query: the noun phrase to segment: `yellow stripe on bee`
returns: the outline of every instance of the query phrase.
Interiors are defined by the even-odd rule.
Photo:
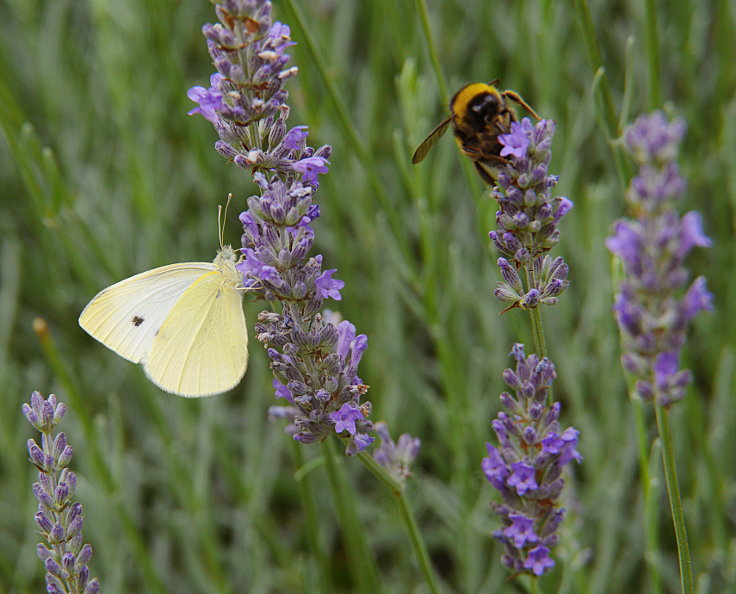
[[[481,94],[487,93],[501,97],[499,91],[494,87],[484,83],[471,83],[459,90],[454,96],[451,101],[451,110],[454,117],[458,120],[463,121],[467,114],[467,107],[474,97]]]

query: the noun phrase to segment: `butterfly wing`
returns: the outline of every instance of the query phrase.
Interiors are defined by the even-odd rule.
[[[185,291],[205,274],[214,270],[213,263],[181,263],[161,267],[139,274],[119,282],[103,290],[95,296],[85,308],[79,318],[79,325],[93,337],[121,356],[135,363],[140,362],[148,352],[158,331],[174,306]]]
[[[169,313],[152,343],[149,354],[143,361],[144,369],[150,380],[162,389],[182,396],[193,397],[205,396],[225,392],[239,383],[245,373],[248,358],[246,325],[242,305],[242,294],[221,271],[215,270],[202,276],[184,292]]]

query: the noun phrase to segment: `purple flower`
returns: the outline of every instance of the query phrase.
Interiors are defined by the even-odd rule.
[[[293,170],[302,174],[302,180],[316,187],[318,184],[317,174],[325,174],[329,171],[327,166],[329,162],[326,158],[314,156],[316,157],[308,157],[295,162],[291,166]]]
[[[419,453],[421,443],[419,438],[415,438],[406,433],[400,436],[397,443],[392,440],[386,423],[382,421],[375,424],[375,430],[381,440],[381,445],[373,451],[373,459],[386,469],[397,480],[402,483],[411,475],[410,466]]]
[[[489,456],[482,459],[482,469],[487,479],[496,489],[501,490],[505,488],[505,482],[510,472],[500,454],[499,450],[487,442],[486,445]]]
[[[219,89],[219,85],[223,78],[218,72],[211,76],[211,85],[208,90],[201,86],[196,86],[190,89],[187,94],[188,98],[197,103],[199,106],[189,111],[187,115],[192,115],[196,113],[200,114],[213,124],[217,122],[218,117],[217,112],[223,112],[226,108],[222,93]]]
[[[307,126],[295,126],[287,133],[282,142],[284,147],[292,151],[302,151],[305,147],[305,142],[308,135]]]
[[[606,240],[606,246],[623,261],[625,275],[615,299],[614,312],[620,329],[624,352],[622,358],[623,367],[635,376],[638,395],[647,400],[654,399],[663,406],[668,406],[683,397],[691,375],[688,370],[679,370],[679,353],[686,340],[687,322],[700,311],[712,309],[713,298],[701,276],[680,296],[689,276],[683,259],[695,247],[709,247],[712,241],[704,234],[701,216],[695,211],[680,217],[675,207],[685,191],[685,181],[680,175],[675,161],[684,132],[684,124],[681,120],[668,121],[661,111],[647,116],[640,116],[624,135],[626,145],[639,166],[638,172],[625,195],[634,217],[615,222],[613,235]]]
[[[539,576],[543,575],[549,569],[553,567],[555,563],[549,556],[550,551],[545,546],[541,545],[529,551],[528,557],[524,562],[524,567],[532,572],[534,575]]]
[[[364,450],[376,440],[372,437],[365,433],[356,433],[347,451],[348,455],[354,455]]]
[[[706,289],[706,281],[704,277],[699,277],[695,279],[680,303],[683,316],[685,321],[689,321],[694,316],[701,311],[711,311],[713,308],[713,295]]]
[[[644,115],[640,116],[633,125],[628,128],[624,134],[625,144],[636,160],[641,163],[674,161],[679,150],[679,146],[685,132],[685,123],[681,120],[668,121],[664,113],[660,111],[656,111],[648,116]]]
[[[534,125],[525,117],[520,123],[512,122],[510,134],[499,135],[499,141],[504,147],[500,153],[509,160],[499,174],[497,183],[492,189],[492,195],[498,203],[499,209],[496,213],[497,230],[491,231],[488,235],[503,257],[498,260],[504,281],[498,283],[493,295],[508,305],[505,311],[513,308],[528,309],[555,304],[559,296],[570,284],[566,278],[568,269],[561,258],[552,259],[544,255],[559,242],[559,222],[572,209],[573,203],[567,198],[552,195],[552,190],[558,182],[557,176],[549,174],[548,165],[551,158],[551,145],[555,127],[554,122],[543,120]],[[536,273],[523,275],[530,281],[525,288],[517,271],[522,268]]]
[[[530,140],[523,126],[516,122],[511,123],[511,133],[498,136],[498,140],[504,147],[501,151],[501,156],[507,156],[512,155],[519,159],[525,158],[530,142]],[[527,118],[525,122],[530,122]]]
[[[501,531],[506,536],[513,539],[515,547],[522,548],[527,543],[533,543],[538,542],[539,538],[534,530],[534,519],[528,518],[522,514],[512,513],[508,516],[512,523]]]
[[[339,434],[346,430],[353,436],[357,431],[355,421],[363,419],[364,417],[360,410],[345,402],[339,410],[330,414],[330,418],[335,422],[335,432]]]
[[[331,270],[326,270],[315,280],[316,290],[316,295],[318,299],[324,299],[331,298],[337,301],[341,301],[341,295],[339,291],[344,287],[345,282],[337,279],[332,279],[332,275],[336,272],[336,269],[329,269]]]
[[[289,108],[285,82],[298,73],[296,67],[288,67],[288,47],[294,45],[288,25],[271,20],[271,3],[267,0],[215,0],[218,23],[205,25],[203,31],[215,69],[210,88],[194,87],[188,94],[200,106],[191,111],[201,114],[213,124],[219,138],[214,147],[224,157],[250,174],[258,192],[247,199],[247,211],[240,214],[243,258],[236,267],[244,275],[244,285],[261,298],[271,302],[270,311],[260,312],[255,333],[268,352],[276,397],[285,399],[290,406],[270,407],[270,417],[289,420],[285,431],[303,445],[320,441],[336,432],[351,434],[346,450],[349,455],[364,450],[372,441],[371,403],[363,399],[368,389],[357,376],[357,367],[368,341],[350,323],[319,311],[327,297],[339,301],[344,282],[333,278],[334,269],[322,270],[322,256],[309,256],[314,243],[313,221],[321,215],[316,200],[319,174],[327,174],[331,147],[307,147],[307,126],[288,126]]]
[[[245,258],[236,266],[238,270],[246,276],[251,276],[273,284],[280,284],[280,277],[277,269],[273,266],[267,264],[262,261],[254,250],[249,248],[244,248],[243,251]]]
[[[511,464],[511,474],[506,481],[509,486],[515,487],[519,495],[523,495],[530,490],[536,490],[538,487],[535,477],[534,468],[522,462],[516,462]]]
[[[272,384],[275,390],[275,394],[276,398],[283,398],[292,403],[294,403],[293,397],[291,393],[288,388],[277,379],[273,378]]]
[[[23,404],[22,412],[31,425],[42,433],[42,450],[32,438],[27,443],[31,461],[39,471],[39,481],[33,484],[32,490],[39,503],[39,510],[35,515],[35,520],[47,544],[37,544],[36,551],[46,570],[47,591],[95,593],[100,589],[97,578],[90,579],[87,564],[92,556],[92,547],[88,544],[83,545],[82,533],[83,522],[82,505],[72,500],[76,486],[76,475],[67,468],[72,456],[72,448],[67,443],[64,432],[53,435],[65,412],[65,406],[58,402],[53,393],[46,400],[39,392],[33,391],[30,403]]]
[[[541,575],[555,564],[548,555],[559,539],[555,532],[563,517],[564,510],[558,507],[557,501],[564,484],[561,474],[562,468],[572,460],[580,461],[582,457],[577,451],[578,431],[570,427],[561,432],[558,420],[560,411],[560,403],[547,404],[548,393],[556,374],[553,363],[534,354],[526,356],[523,345],[516,343],[511,352],[516,361],[516,369],[506,369],[503,374],[504,381],[515,393],[515,397],[505,391],[501,396],[501,403],[508,412],[500,412],[492,424],[501,448],[486,444],[489,456],[482,459],[482,469],[489,482],[499,493],[504,503],[492,503],[493,510],[499,515],[504,528],[493,535],[505,545],[504,564],[517,572]]]

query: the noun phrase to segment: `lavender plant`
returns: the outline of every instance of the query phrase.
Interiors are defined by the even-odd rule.
[[[516,573],[528,573],[539,576],[555,565],[549,553],[560,539],[555,533],[566,512],[557,502],[564,484],[561,474],[564,466],[572,460],[581,461],[581,456],[576,450],[578,431],[571,427],[561,431],[558,419],[561,407],[560,402],[546,403],[549,390],[556,376],[555,367],[549,359],[532,354],[526,357],[523,344],[515,344],[511,353],[516,360],[516,370],[506,369],[503,373],[504,382],[514,391],[515,397],[504,391],[499,398],[507,412],[500,412],[492,424],[500,445],[499,449],[487,442],[488,457],[482,460],[482,468],[487,479],[502,496],[503,503],[495,503],[491,506],[501,519],[504,528],[493,533],[494,537],[504,544],[506,552],[501,561]]]
[[[693,210],[680,217],[675,207],[684,194],[686,186],[675,161],[685,130],[684,122],[677,119],[669,122],[662,112],[657,111],[647,116],[640,116],[624,135],[625,145],[639,167],[638,173],[632,180],[626,195],[633,218],[616,221],[613,235],[607,239],[606,246],[623,261],[625,275],[615,299],[614,311],[621,333],[624,351],[622,361],[624,368],[636,378],[635,391],[643,399],[667,407],[683,398],[693,375],[689,370],[680,369],[680,352],[685,342],[688,323],[698,312],[712,309],[713,296],[707,289],[704,277],[696,277],[682,296],[677,296],[687,282],[689,275],[683,263],[686,256],[694,247],[709,247],[712,242],[704,235],[700,214]]]
[[[380,421],[375,424],[375,430],[382,442],[373,452],[373,459],[380,465],[387,470],[392,477],[401,484],[411,475],[410,466],[418,454],[421,443],[419,438],[415,438],[407,433],[402,434],[396,443],[391,439],[387,423]]]
[[[543,119],[534,126],[527,117],[520,123],[512,122],[510,133],[498,137],[503,147],[500,155],[508,158],[508,163],[499,173],[497,184],[490,193],[500,206],[495,216],[498,229],[490,232],[489,236],[502,255],[498,263],[504,278],[494,293],[497,298],[515,307],[530,309],[540,303],[553,306],[559,296],[569,285],[567,279],[568,268],[561,257],[553,260],[543,256],[559,242],[559,221],[572,207],[572,202],[565,197],[552,197],[552,188],[557,184],[558,178],[548,173],[555,122]],[[528,284],[525,290],[516,271],[524,266],[528,271]]]
[[[219,153],[250,173],[261,193],[247,198],[248,209],[241,214],[243,260],[236,266],[244,275],[244,284],[262,298],[280,306],[280,311],[262,311],[255,329],[270,358],[276,397],[284,399],[288,405],[270,407],[271,417],[288,419],[287,432],[302,445],[324,440],[335,433],[347,442],[346,453],[358,456],[378,478],[388,486],[395,497],[421,569],[432,592],[439,591],[427,552],[401,489],[411,461],[416,455],[420,442],[407,437],[396,446],[383,428],[379,433],[385,440],[375,460],[362,452],[374,441],[370,402],[362,399],[368,388],[358,375],[358,365],[367,346],[367,336],[357,333],[354,325],[332,313],[320,313],[325,299],[340,300],[344,282],[333,277],[336,269],[322,269],[322,255],[308,256],[314,242],[312,223],[321,213],[315,201],[319,175],[328,172],[330,146],[315,149],[306,145],[306,126],[287,127],[289,110],[284,82],[298,73],[296,67],[286,67],[289,57],[285,50],[292,45],[289,26],[271,20],[271,3],[267,0],[222,0],[214,3],[219,23],[205,25],[203,31],[217,72],[211,76],[209,88],[193,87],[188,96],[199,105],[189,113],[199,113],[213,124],[220,138],[214,146]],[[335,477],[335,463],[328,447],[324,448],[328,469],[356,577],[365,587],[379,586],[371,565],[365,561],[370,554],[360,528],[355,528],[355,511],[347,509],[351,500]]]
[[[66,411],[64,403],[58,403],[54,393],[46,399],[37,391],[33,391],[30,403],[24,403],[22,409],[24,416],[41,434],[41,448],[33,438],[28,440],[27,445],[31,463],[39,470],[39,481],[33,484],[33,492],[40,505],[35,519],[47,544],[37,544],[37,553],[46,570],[47,592],[54,594],[95,594],[100,590],[97,578],[90,579],[90,573],[87,565],[92,556],[92,546],[83,542],[82,530],[83,524],[82,504],[72,501],[76,485],[76,475],[67,467],[74,453],[63,432],[55,434],[56,427],[61,421]]]
[[[509,134],[498,136],[503,148],[501,153],[508,161],[491,192],[499,205],[496,217],[498,228],[488,234],[503,256],[497,262],[504,280],[499,282],[493,294],[501,301],[510,304],[504,311],[514,308],[529,310],[536,347],[541,354],[525,355],[523,344],[515,344],[511,352],[516,360],[516,370],[506,369],[503,374],[504,380],[517,396],[503,392],[500,398],[502,406],[509,412],[500,412],[492,424],[501,448],[486,443],[489,456],[481,462],[487,479],[501,495],[503,502],[491,504],[504,526],[493,534],[506,548],[501,562],[517,574],[543,575],[556,564],[549,554],[560,538],[555,533],[566,512],[558,503],[564,483],[561,470],[571,461],[583,459],[577,451],[578,431],[572,427],[561,431],[558,419],[561,406],[559,402],[548,403],[552,383],[556,376],[554,365],[547,357],[539,306],[556,304],[560,294],[569,286],[567,265],[561,257],[553,259],[545,254],[559,242],[558,222],[573,206],[567,198],[551,196],[558,178],[548,173],[555,122],[543,120],[534,125],[526,118],[520,123],[513,123]],[[526,284],[518,273],[521,268],[525,268]]]
[[[334,278],[335,269],[323,270],[321,255],[307,256],[315,241],[312,223],[321,213],[313,198],[318,187],[318,175],[328,172],[329,145],[314,149],[306,145],[306,126],[287,127],[289,110],[284,82],[298,73],[296,67],[288,67],[286,49],[293,44],[288,26],[271,20],[271,2],[263,0],[224,0],[215,4],[220,23],[204,25],[203,31],[217,72],[211,76],[209,88],[195,87],[189,91],[189,97],[200,105],[189,113],[199,113],[213,124],[220,138],[214,146],[220,154],[250,172],[261,193],[247,198],[248,210],[239,215],[244,229],[242,240],[244,259],[238,266],[247,284],[264,299],[280,303],[281,312],[261,312],[255,331],[270,357],[276,396],[287,401],[288,405],[272,407],[271,416],[289,419],[287,430],[300,443],[313,443],[336,433],[348,439],[347,452],[354,455],[372,443],[371,402],[360,400],[368,388],[357,375],[357,367],[367,346],[367,336],[357,333],[352,323],[319,313],[326,298],[340,300],[344,282]]]
[[[677,542],[682,592],[694,592],[685,518],[680,495],[671,433],[669,427],[668,410],[676,402],[682,399],[692,378],[692,372],[680,368],[680,353],[685,341],[688,322],[699,312],[712,309],[713,295],[707,290],[705,279],[698,276],[680,298],[679,297],[690,275],[684,265],[684,258],[694,246],[707,247],[712,244],[703,232],[701,217],[695,210],[679,216],[675,206],[685,193],[685,184],[675,161],[685,130],[684,122],[677,119],[669,121],[661,111],[640,117],[624,133],[624,143],[639,168],[625,195],[634,218],[617,220],[612,237],[607,238],[606,245],[623,262],[624,276],[615,299],[614,309],[623,345],[622,365],[635,380],[634,392],[645,401],[653,402],[662,448],[665,476]]]

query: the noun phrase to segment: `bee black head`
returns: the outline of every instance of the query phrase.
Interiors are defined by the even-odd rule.
[[[467,118],[479,126],[491,123],[501,110],[502,99],[498,94],[486,93],[482,93],[475,96],[468,104]]]

